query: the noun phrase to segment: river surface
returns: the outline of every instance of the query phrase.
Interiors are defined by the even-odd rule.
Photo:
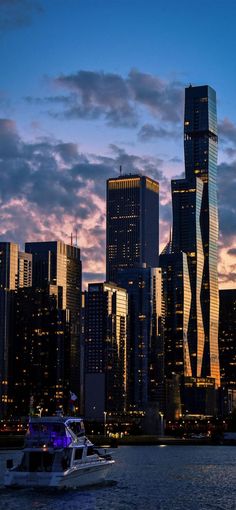
[[[144,510],[236,510],[236,447],[214,446],[123,446],[113,451],[116,462],[110,474],[110,480],[107,484],[94,488],[61,491],[51,490],[34,490],[26,489],[10,490],[0,487],[0,510]],[[6,458],[18,459],[20,451],[8,451],[0,450],[0,470],[1,482],[5,466]]]

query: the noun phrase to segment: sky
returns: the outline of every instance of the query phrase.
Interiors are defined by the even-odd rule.
[[[77,237],[82,256],[84,285],[90,281],[105,280],[105,184],[107,178],[117,176],[121,164],[124,173],[142,173],[160,181],[160,250],[168,240],[171,223],[171,204],[170,187],[172,178],[183,176],[184,168],[183,147],[183,122],[184,88],[189,85],[211,85],[217,92],[219,148],[218,161],[219,243],[219,276],[221,288],[234,288],[236,284],[236,102],[235,86],[236,76],[235,0],[199,0],[195,2],[183,0],[60,0],[0,0],[0,240],[18,242],[23,249],[25,241],[60,239],[70,243],[71,232],[77,231]]]

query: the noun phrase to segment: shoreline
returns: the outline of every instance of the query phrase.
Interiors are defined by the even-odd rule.
[[[146,435],[134,436],[126,436],[122,438],[112,438],[101,435],[88,435],[88,438],[97,446],[115,448],[119,446],[158,446],[162,445],[166,446],[170,445],[183,446],[236,446],[236,440],[218,439],[202,439],[188,438],[186,439],[176,438],[169,436]],[[24,444],[24,435],[10,434],[0,434],[0,450],[13,449],[22,449]]]

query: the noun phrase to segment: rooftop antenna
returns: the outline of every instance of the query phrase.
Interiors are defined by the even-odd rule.
[[[73,244],[73,233],[71,231],[71,247]]]
[[[120,170],[119,168],[120,173],[120,177],[122,173],[122,165],[120,165]]]
[[[78,234],[78,230],[76,227],[75,232],[75,244],[77,248],[77,242]]]

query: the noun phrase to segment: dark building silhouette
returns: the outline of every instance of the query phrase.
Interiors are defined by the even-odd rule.
[[[143,263],[150,267],[158,267],[159,243],[159,184],[151,178],[138,175],[129,174],[107,180],[107,228],[106,232],[107,236],[106,247],[106,280],[116,282],[117,269],[121,268],[140,267]]]
[[[182,409],[185,413],[192,405],[192,412],[210,414],[214,406],[210,410],[208,394],[213,395],[212,389],[220,384],[218,345],[218,310],[219,306],[217,261],[218,219],[216,178],[217,166],[217,140],[216,96],[215,91],[209,86],[190,87],[185,90],[184,142],[186,178],[172,181],[173,235],[171,246],[165,253],[160,265],[165,267],[172,275],[173,279],[177,282],[178,276],[174,267],[183,252],[185,259],[180,265],[180,274],[185,275],[182,284],[182,303],[178,303],[184,314],[183,326],[177,325],[178,321],[173,317],[179,310],[174,308],[176,297],[173,284],[169,294],[166,290],[166,309],[172,308],[172,341],[175,353],[177,346],[182,352],[181,359],[184,364],[181,370],[181,364],[172,375],[182,372],[184,389],[182,389]],[[185,288],[186,280],[188,284],[188,291],[186,295]],[[186,297],[188,304],[186,315]]]
[[[13,337],[13,331],[12,331],[14,319],[13,312],[14,299],[17,288],[18,280],[18,244],[7,242],[1,242],[0,245],[0,417],[7,415],[10,401],[9,393],[9,389],[11,382],[11,357]]]
[[[163,385],[163,348],[162,307],[162,295],[161,272],[159,268],[144,268],[139,268],[119,269],[117,273],[117,280],[119,285],[127,290],[129,301],[129,313],[128,332],[129,346],[127,359],[128,381],[128,403],[129,409],[145,410],[151,402],[160,402],[161,400]]]
[[[163,282],[163,288],[165,308],[165,324],[164,328],[165,336],[165,377],[170,378],[174,374],[189,376],[192,375],[187,338],[189,322],[191,299],[190,282],[187,259],[187,255],[183,252],[174,254],[160,254],[160,264],[162,268]]]
[[[42,288],[20,288],[15,296],[14,319],[14,348],[11,354],[11,367],[12,375],[10,390],[11,404],[9,408],[13,416],[28,416],[30,406],[36,412],[37,407],[42,408],[45,413],[52,414],[62,407],[68,413],[70,381],[70,325],[67,312],[59,307],[62,296],[62,288],[55,285],[49,285]]]
[[[236,391],[236,289],[225,289],[219,291],[220,299],[219,342],[220,365],[221,381],[222,386],[235,389]]]
[[[62,288],[61,299],[58,304],[59,308],[66,310],[70,324],[70,360],[69,364],[70,370],[70,388],[79,398],[80,390],[80,359],[81,355],[80,350],[80,321],[81,299],[81,270],[80,251],[78,247],[66,244],[61,241],[53,241],[51,242],[38,242],[26,243],[25,248],[25,252],[33,254],[33,287],[38,288],[47,288],[48,284],[55,285]]]
[[[222,408],[223,414],[229,414],[236,406],[236,289],[225,289],[219,291],[220,301],[219,328],[219,344],[220,366],[221,383],[222,387],[221,393],[222,399]]]
[[[85,417],[88,419],[94,419],[102,421],[104,417],[104,412],[123,413],[126,408],[127,384],[127,325],[128,303],[126,291],[111,283],[97,283],[88,285],[88,292],[85,292],[85,328],[84,332],[85,340]]]
[[[153,288],[156,284],[156,273],[151,273],[150,268],[157,268],[159,253],[159,184],[155,180],[144,176],[130,174],[108,179],[107,184],[107,229],[106,252],[106,271],[107,281],[116,282],[120,287],[124,287],[127,291],[129,299],[129,310],[128,333],[129,345],[127,361],[128,381],[127,408],[141,411],[146,408],[151,399],[156,402],[160,385],[157,380],[157,368],[162,366],[163,357],[157,352],[161,350],[160,339],[153,331],[158,331],[159,323],[154,326],[154,316],[158,323],[157,315],[154,311],[154,306],[158,306],[161,301],[161,291],[156,298],[156,292]],[[151,300],[155,296],[154,304]],[[159,371],[159,378],[163,377]]]

